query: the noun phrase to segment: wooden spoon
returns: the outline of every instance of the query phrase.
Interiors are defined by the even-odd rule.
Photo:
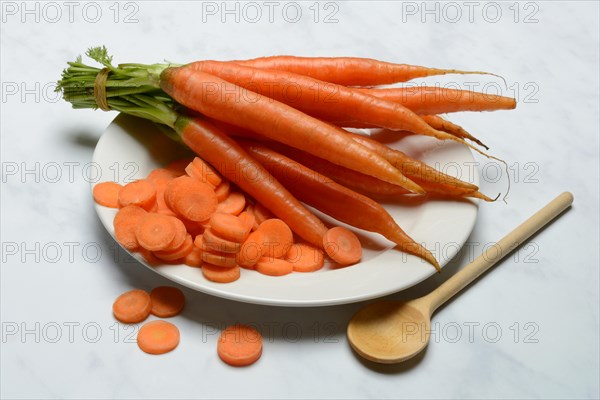
[[[496,246],[491,246],[480,256],[426,296],[405,302],[382,301],[371,304],[358,311],[350,321],[347,330],[347,336],[352,347],[359,355],[374,362],[390,364],[402,362],[415,356],[428,345],[430,333],[430,321],[432,313],[440,306],[539,230],[572,204],[574,195],[565,191],[498,242]]]

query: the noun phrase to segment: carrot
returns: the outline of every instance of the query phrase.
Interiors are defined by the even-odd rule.
[[[167,205],[173,210],[187,219],[194,221],[203,221],[209,218],[212,213],[216,210],[218,202],[213,189],[207,184],[203,183],[196,179],[186,176],[181,176],[171,181],[167,186],[165,192],[165,200]]]
[[[185,168],[193,161],[193,158],[186,158],[184,159],[180,159],[174,160],[164,167],[176,176],[173,177],[177,177],[182,176],[186,174]]]
[[[168,286],[161,286],[155,288],[150,292],[150,296],[152,303],[151,313],[156,316],[162,318],[167,318],[172,317],[180,313],[185,304],[185,297],[182,291],[176,287]]]
[[[422,115],[421,117],[432,127],[438,130],[446,132],[460,138],[470,140],[474,142],[487,149],[490,148],[487,146],[460,126],[442,118],[442,117],[435,115]]]
[[[352,57],[301,57],[284,55],[279,56],[264,57],[247,60],[237,60],[232,62],[240,65],[244,65],[256,68],[268,69],[291,72],[330,82],[348,86],[372,86],[402,82],[418,78],[437,75],[454,74],[484,74],[493,75],[486,72],[476,71],[465,71],[453,69],[440,69],[404,64],[390,63],[373,59]]]
[[[165,192],[168,184],[172,179],[168,180],[164,179],[156,179],[153,183],[155,187],[156,191],[156,198],[157,212],[166,215],[175,216],[177,215],[174,211],[170,209],[165,200]]]
[[[168,250],[156,251],[154,252],[155,256],[164,261],[170,262],[184,259],[188,254],[192,252],[193,248],[193,242],[192,238],[190,234],[186,232],[186,236],[184,237],[184,241],[177,247]]]
[[[440,268],[437,262],[429,251],[417,243],[405,233],[384,208],[372,199],[343,186],[297,162],[259,144],[248,142],[241,142],[244,147],[255,159],[264,164],[275,177],[291,190],[298,199],[334,218],[350,225],[372,232],[377,232],[398,245],[400,250],[411,253],[428,261],[435,267]],[[396,186],[395,188],[405,190]]]
[[[267,256],[273,258],[280,258],[284,257],[290,247],[293,243],[293,234],[291,230],[284,221],[277,219],[269,219],[259,224],[258,231],[264,232],[263,245],[263,256]]]
[[[119,201],[118,199],[119,193],[123,186],[115,182],[102,182],[95,185],[93,189],[93,197],[96,203],[106,207],[115,208],[119,208]]]
[[[250,231],[247,226],[240,218],[230,214],[220,212],[216,212],[211,217],[209,222],[214,233],[224,239],[238,243],[242,243],[248,235]]]
[[[149,211],[155,203],[156,199],[156,191],[153,185],[149,181],[142,179],[127,184],[119,191],[118,200],[121,207],[132,205],[139,206]]]
[[[188,175],[197,179],[204,183],[210,184],[214,189],[221,183],[222,179],[211,166],[206,163],[202,160],[200,158],[196,157],[186,168],[185,170]]]
[[[143,258],[149,265],[153,266],[157,266],[163,263],[163,261],[156,257],[153,252],[152,252],[141,247],[140,246],[137,250]]]
[[[266,220],[274,218],[274,215],[264,206],[260,203],[256,203],[254,207],[253,212],[255,216],[256,221],[259,225]]]
[[[452,89],[437,87],[417,86],[398,88],[386,88],[358,89],[370,95],[399,103],[410,109],[416,113],[423,115],[442,114],[451,112],[466,111],[481,111],[508,110],[516,108],[516,100],[512,98],[496,95],[463,90]]]
[[[150,313],[152,308],[151,296],[144,290],[135,289],[124,293],[117,297],[117,298],[113,304],[113,313],[116,319],[124,323],[138,323],[146,319]]]
[[[392,183],[405,184],[407,179],[384,159],[374,154],[347,137],[342,129],[330,125],[282,103],[241,88],[215,76],[194,70],[188,67],[167,68],[161,74],[161,88],[180,104],[215,119],[228,121],[294,147],[310,151],[337,164],[361,171]],[[199,152],[197,148],[192,147],[197,154],[216,168],[221,168]],[[186,122],[179,117],[176,126]],[[226,99],[234,94],[235,99]],[[240,174],[237,167],[233,172]]]
[[[292,265],[294,271],[299,272],[313,272],[322,268],[324,264],[324,256],[323,251],[310,245],[301,243],[291,245],[284,259]]]
[[[153,251],[163,250],[167,249],[175,238],[178,230],[173,222],[174,217],[171,217],[160,214],[152,213],[146,213],[140,220],[135,231],[135,234],[139,245],[148,250]]]
[[[238,192],[230,192],[226,199],[218,204],[217,209],[219,212],[234,215],[234,216],[240,214],[244,210],[246,203],[245,197],[242,193]]]
[[[242,212],[238,217],[240,221],[241,221],[244,228],[245,232],[247,232],[246,236],[251,232],[254,227],[256,220],[256,218],[251,210],[249,212],[247,208],[247,211]]]
[[[244,242],[237,256],[237,263],[241,266],[245,268],[250,268],[254,266],[262,256],[264,252],[264,248],[265,234],[263,231],[256,231],[252,232]]]
[[[160,320],[156,320],[144,324],[140,329],[137,336],[137,343],[140,349],[145,352],[154,355],[167,353],[173,350],[178,346],[180,339],[180,334],[178,328],[174,325],[168,322]]]
[[[229,268],[233,267],[237,265],[236,259],[236,255],[234,254],[217,251],[207,251],[206,244],[203,244],[202,260],[206,263],[212,264],[212,265],[224,268]]]
[[[212,252],[233,253],[235,254],[239,252],[241,248],[241,242],[234,242],[220,237],[216,235],[213,231],[214,228],[210,228],[205,230],[202,236],[203,239],[202,244],[202,251]]]
[[[230,268],[225,268],[220,266],[216,266],[209,263],[204,263],[202,266],[202,273],[204,277],[208,280],[219,283],[229,283],[238,280],[240,277],[240,267],[236,265]]]
[[[113,225],[115,230],[115,238],[122,246],[128,250],[134,250],[138,248],[139,244],[136,235],[136,230],[142,217],[148,213],[143,208],[136,206],[127,206],[120,209],[117,213],[113,221]]]
[[[255,266],[256,271],[263,274],[273,276],[280,276],[288,274],[293,272],[293,265],[289,262],[285,260],[276,258],[268,257],[262,257]]]
[[[173,169],[161,168],[154,169],[147,175],[146,180],[147,180],[153,183],[160,182],[167,182],[181,175],[177,171],[176,173]]]
[[[223,181],[222,183],[218,185],[215,189],[215,193],[219,202],[223,202],[229,195],[230,191],[230,183],[227,181]]]
[[[345,266],[354,264],[360,261],[362,257],[362,246],[356,235],[347,229],[342,227],[336,227],[329,229],[323,239],[323,246],[328,256],[341,265]]]
[[[174,250],[178,248],[185,242],[188,232],[185,224],[178,218],[173,217],[173,218],[169,219],[174,226],[176,231],[173,239],[169,245],[164,251],[169,251]]]
[[[204,160],[210,163],[226,178],[240,187],[243,191],[268,207],[279,218],[285,221],[295,233],[311,244],[321,246],[322,238],[326,230],[323,223],[297,200],[258,163],[247,154],[234,140],[205,121],[180,116],[175,125],[176,130],[180,133],[185,144],[193,150]],[[253,171],[252,176],[243,172],[245,171]]]
[[[194,241],[194,245],[192,250],[189,254],[184,257],[184,264],[185,264],[191,267],[201,267],[202,265],[202,249],[196,245],[196,241]]]
[[[219,337],[217,348],[217,352],[222,361],[230,365],[239,367],[251,365],[261,357],[262,351],[262,335],[255,329],[246,325],[237,324],[229,327],[222,331]]]

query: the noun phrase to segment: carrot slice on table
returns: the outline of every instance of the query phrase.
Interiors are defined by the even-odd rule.
[[[138,248],[139,244],[136,235],[136,230],[142,217],[148,213],[143,208],[136,206],[127,206],[120,209],[117,213],[113,221],[113,225],[115,230],[115,236],[117,241],[125,248],[129,250],[134,250]]]
[[[152,308],[152,304],[150,296],[147,292],[143,290],[136,289],[124,293],[117,297],[117,298],[113,304],[113,313],[116,319],[124,323],[137,323],[146,319],[150,313]]]
[[[202,249],[194,244],[192,251],[189,254],[184,257],[184,264],[185,264],[191,267],[201,267],[203,262],[202,261]]]
[[[279,258],[283,258],[293,243],[293,233],[287,224],[283,221],[279,219],[268,219],[260,224],[258,230],[264,232],[265,236],[264,243],[265,252],[262,254],[270,257]]]
[[[245,268],[250,268],[254,266],[262,256],[264,252],[264,248],[265,232],[257,230],[249,235],[242,245],[240,251],[237,255],[237,261],[239,265]]]
[[[203,236],[203,242],[202,249],[209,252],[238,253],[241,247],[241,243],[237,242],[233,242],[229,240],[221,238],[214,233],[214,228],[209,228],[204,231]]]
[[[242,220],[234,215],[221,212],[216,212],[211,216],[209,224],[210,224],[211,228],[216,235],[228,240],[240,243],[244,241],[249,234],[249,230]]]
[[[183,243],[178,247],[174,249],[170,250],[155,251],[155,256],[162,260],[167,261],[172,261],[179,260],[187,256],[193,249],[193,242],[192,238],[190,234],[186,233],[186,236]]]
[[[164,318],[172,317],[180,313],[185,304],[185,297],[182,291],[176,287],[168,286],[161,286],[153,289],[150,293],[150,297],[152,302],[151,313],[157,317]]]
[[[327,231],[323,238],[323,246],[328,256],[341,265],[349,265],[357,263],[362,258],[362,248],[359,240],[354,233],[343,227],[334,227]]]
[[[209,263],[204,263],[201,268],[204,277],[208,280],[219,283],[229,283],[235,281],[240,278],[240,267],[236,265],[236,266],[229,268],[224,268],[220,266],[213,265]]]
[[[127,184],[120,190],[118,197],[119,205],[122,207],[130,205],[134,205],[139,206],[147,210],[150,210],[154,204],[156,199],[156,190],[153,184],[145,179],[141,179]]]
[[[176,226],[173,222],[174,217],[167,216],[155,213],[148,213],[141,218],[135,232],[139,245],[148,250],[155,251],[164,250],[168,248],[176,236],[177,230]]]
[[[209,218],[216,209],[218,204],[216,196],[212,187],[193,178],[186,176],[182,176],[171,181],[167,186],[165,193],[165,202],[171,209],[189,220],[196,221],[203,221]]]
[[[178,328],[174,325],[168,322],[160,320],[156,320],[147,323],[142,326],[138,332],[137,341],[138,345],[142,351],[151,354],[163,354],[172,351],[179,345],[180,335]]]
[[[231,185],[228,181],[223,181],[215,188],[215,192],[217,196],[218,202],[222,202],[227,198],[230,193],[230,189]]]
[[[244,210],[246,203],[245,197],[242,193],[238,192],[230,192],[226,199],[219,203],[217,209],[220,212],[234,215],[238,215]]]
[[[256,271],[266,275],[277,276],[285,275],[291,273],[293,270],[293,265],[286,260],[268,257],[262,257],[257,263],[255,267]]]
[[[212,251],[207,251],[206,247],[207,246],[203,245],[202,260],[207,263],[217,266],[225,268],[229,268],[237,266],[236,258],[236,254],[227,253]]]
[[[96,184],[93,189],[93,195],[95,202],[103,206],[113,208],[119,208],[119,201],[118,199],[119,193],[123,186],[115,182],[108,181]]]
[[[324,255],[322,250],[307,244],[302,243],[292,244],[285,257],[285,260],[292,264],[294,272],[312,272],[318,270],[324,266]]]
[[[262,335],[255,329],[246,325],[237,324],[229,327],[222,331],[218,340],[217,351],[220,358],[226,363],[233,366],[246,366],[254,363],[261,357],[262,351]]]

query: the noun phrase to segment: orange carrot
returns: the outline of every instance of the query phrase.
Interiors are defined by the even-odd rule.
[[[210,184],[214,189],[222,183],[222,179],[216,171],[209,165],[199,158],[197,156],[186,168],[185,170],[188,175],[197,179],[204,183]]]
[[[154,204],[156,199],[156,191],[153,185],[149,181],[142,179],[129,183],[122,188],[118,196],[119,206],[124,207],[130,205],[139,206],[147,210],[150,210]]]
[[[115,238],[122,246],[128,250],[134,250],[138,248],[139,244],[136,235],[136,230],[142,217],[148,213],[145,210],[137,206],[127,206],[120,209],[115,216],[113,223],[115,231]]]
[[[236,265],[230,268],[225,268],[220,266],[216,266],[209,263],[204,263],[202,266],[202,273],[204,277],[208,280],[219,283],[229,283],[238,280],[240,277],[240,267]]]
[[[254,227],[255,222],[256,218],[251,210],[249,211],[245,211],[241,213],[238,217],[240,221],[241,221],[244,228],[244,231],[247,232],[246,236],[251,232]]]
[[[191,267],[201,267],[202,265],[202,249],[195,244],[197,242],[194,242],[194,245],[192,250],[188,255],[184,257],[184,264],[185,264]]]
[[[230,214],[220,212],[216,212],[211,216],[210,221],[211,228],[215,234],[223,238],[234,242],[241,243],[246,239],[250,231],[240,218]]]
[[[460,126],[449,121],[439,116],[435,115],[424,115],[420,117],[422,117],[428,124],[434,128],[448,133],[460,138],[470,140],[474,142],[487,149],[490,148],[487,146]]]
[[[416,113],[424,115],[439,114],[461,111],[481,111],[508,110],[516,108],[516,100],[512,98],[496,95],[463,90],[452,89],[437,87],[417,86],[419,87],[387,88],[358,89],[370,95],[399,103],[410,109]]]
[[[174,217],[171,217],[160,214],[152,213],[146,213],[140,220],[135,231],[136,237],[139,245],[148,250],[153,251],[163,250],[167,249],[175,238],[177,232],[177,228],[173,222]]]
[[[323,246],[327,255],[342,266],[351,265],[359,262],[362,257],[362,246],[356,235],[347,229],[342,227],[335,227],[330,229],[329,229],[323,239]]]
[[[155,256],[164,261],[171,262],[176,261],[176,260],[180,261],[185,258],[188,254],[192,252],[193,248],[193,242],[192,238],[190,234],[186,234],[183,242],[178,247],[172,248],[168,250],[156,251],[154,252]]]
[[[181,176],[171,181],[167,186],[165,192],[165,200],[167,205],[173,210],[187,219],[193,221],[203,221],[209,218],[212,213],[216,210],[218,204],[216,195],[212,187],[193,178],[186,176]]]
[[[185,168],[193,161],[193,158],[188,158],[184,159],[178,159],[171,162],[164,168],[168,170],[172,173],[176,176],[173,177],[178,177],[186,174]]]
[[[285,260],[276,258],[266,257],[262,257],[257,263],[255,267],[256,271],[263,274],[273,276],[280,276],[288,274],[293,272],[293,265],[289,262]]]
[[[161,88],[180,104],[213,118],[233,123],[294,147],[310,151],[335,163],[393,183],[406,184],[407,179],[384,159],[374,154],[346,136],[343,130],[309,116],[287,105],[241,88],[215,76],[194,70],[189,67],[167,68],[161,74]],[[182,133],[181,125],[186,125],[186,120],[179,117],[174,126]],[[196,153],[216,168],[221,168],[194,148]],[[234,172],[240,175],[238,167],[234,166]],[[233,94],[236,98],[227,100]]]
[[[156,168],[151,171],[145,179],[155,184],[158,181],[169,181],[181,175],[177,172],[172,169],[162,168]]]
[[[176,287],[168,286],[161,286],[155,288],[150,292],[150,296],[152,303],[151,313],[156,316],[162,318],[167,318],[172,317],[180,313],[185,304],[185,297],[182,291]]]
[[[277,219],[269,219],[260,224],[257,231],[260,231],[264,233],[263,244],[263,256],[267,256],[273,258],[283,258],[293,243],[293,234],[291,230],[284,221]]]
[[[143,351],[150,354],[163,354],[172,351],[178,346],[180,338],[180,333],[176,326],[168,322],[160,320],[156,320],[147,323],[142,326],[138,332],[137,341],[139,348]]]
[[[324,264],[324,256],[323,251],[310,245],[301,243],[298,243],[291,246],[284,259],[292,265],[294,271],[299,272],[313,272],[322,268]]]
[[[215,193],[219,202],[223,202],[229,195],[230,191],[230,183],[227,181],[223,181],[222,183],[218,185],[215,189]]]
[[[241,242],[234,242],[220,237],[216,235],[213,231],[214,228],[210,228],[205,230],[202,236],[203,240],[202,243],[202,247],[203,251],[211,252],[234,253],[234,254],[239,252],[241,248]]]
[[[266,220],[274,218],[274,215],[264,206],[260,203],[256,203],[254,206],[253,212],[256,219],[256,221],[259,225]]]
[[[250,326],[237,324],[229,327],[222,331],[218,341],[217,352],[220,358],[226,363],[232,366],[244,366],[251,365],[259,359],[262,353],[262,337],[258,331]]]
[[[246,203],[245,197],[242,193],[238,192],[230,192],[226,199],[219,203],[217,207],[217,210],[222,213],[230,214],[235,216],[239,214],[244,210]]]
[[[93,195],[95,202],[103,206],[113,208],[119,208],[119,203],[118,199],[119,193],[123,186],[117,183],[108,181],[109,182],[102,182],[95,185],[93,189]]]
[[[113,313],[116,319],[124,323],[138,323],[146,319],[150,313],[152,308],[152,304],[150,295],[146,291],[137,289],[122,293],[113,304]]]
[[[232,61],[238,64],[258,68],[292,72],[322,80],[348,86],[372,86],[402,82],[418,78],[437,75],[454,74],[490,74],[485,72],[475,71],[466,71],[451,69],[440,69],[404,64],[396,64],[373,59],[352,57],[301,57],[284,55],[280,56],[263,57],[254,59]]]
[[[263,231],[256,231],[252,232],[244,242],[237,256],[237,263],[241,266],[245,268],[250,268],[254,266],[262,256],[264,252],[264,248],[265,234]]]
[[[234,254],[217,251],[208,251],[205,244],[203,244],[202,260],[206,263],[216,266],[224,268],[229,268],[237,266],[236,255]]]

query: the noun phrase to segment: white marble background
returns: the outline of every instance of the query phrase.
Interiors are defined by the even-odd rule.
[[[204,3],[151,1],[79,3],[27,3],[2,1],[1,54],[2,257],[1,278],[1,398],[452,398],[599,398],[599,201],[599,20],[598,2],[552,1],[479,3],[365,2],[296,3],[303,15],[297,23],[287,22],[281,13],[286,3],[276,3],[271,23],[266,4],[258,2],[263,18],[252,24],[256,9],[240,8],[239,23],[234,14],[224,15],[222,2]],[[474,132],[511,164],[512,189],[507,203],[484,204],[469,242],[483,245],[496,240],[560,192],[568,189],[575,194],[575,205],[559,221],[536,236],[530,245],[502,263],[436,314],[438,336],[422,356],[404,365],[383,367],[362,361],[350,349],[344,333],[347,320],[362,304],[332,307],[292,309],[235,303],[184,289],[189,305],[175,320],[183,337],[178,350],[158,358],[142,353],[110,315],[110,305],[117,294],[135,287],[149,289],[169,282],[117,251],[93,211],[88,184],[81,176],[96,141],[115,114],[72,110],[50,92],[66,61],[97,44],[105,44],[119,61],[185,61],[204,58],[242,58],[281,53],[309,55],[355,55],[425,65],[494,71],[506,77],[510,88],[503,91],[520,99],[516,112],[456,115],[453,119]],[[218,327],[235,321],[253,322],[274,332],[266,336],[263,358],[251,368],[233,369],[218,361],[215,349]],[[466,263],[465,255],[448,265],[441,274],[390,298],[409,298],[429,292]],[[503,190],[503,184],[486,175],[482,165],[484,192]],[[499,82],[451,77],[432,82]],[[336,22],[324,23],[325,15],[335,11]],[[294,5],[288,7],[287,19],[294,19]],[[103,250],[100,259],[94,262],[98,246]]]

